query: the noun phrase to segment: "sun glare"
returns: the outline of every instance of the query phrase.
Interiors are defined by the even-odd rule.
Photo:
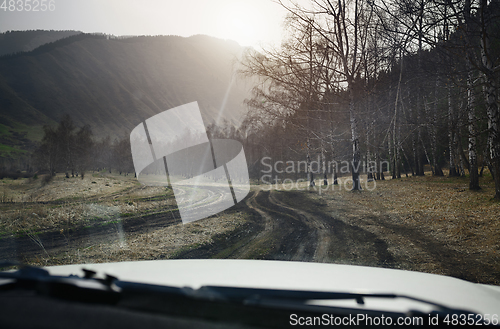
[[[257,36],[256,30],[257,28],[257,24],[252,24],[246,20],[242,20],[236,17],[230,17],[225,24],[227,26],[223,29],[226,30],[228,35],[228,38],[237,40],[244,45],[249,45],[253,44],[258,41]]]
[[[262,20],[262,12],[257,0],[253,5],[249,2],[232,1],[226,3],[226,5],[219,9],[216,22],[217,26],[217,34],[223,38],[235,40],[243,46],[258,46],[261,42],[265,42],[266,30],[265,32],[266,26]]]

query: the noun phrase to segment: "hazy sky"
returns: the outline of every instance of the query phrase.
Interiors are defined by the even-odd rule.
[[[242,45],[258,47],[259,43],[278,42],[281,38],[282,23],[286,10],[272,0],[109,0],[52,0],[53,11],[27,11],[30,5],[32,10],[38,1],[42,10],[41,2],[48,5],[50,0],[16,0],[16,7],[0,8],[0,32],[11,30],[44,29],[61,30],[77,30],[85,32],[100,32],[117,35],[151,35],[168,34],[187,36],[198,34],[205,34],[227,39],[233,39]]]

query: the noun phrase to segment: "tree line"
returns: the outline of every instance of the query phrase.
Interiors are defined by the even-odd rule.
[[[253,90],[252,98],[247,101],[249,112],[240,129],[241,138],[249,144],[246,152],[250,165],[259,168],[258,159],[267,156],[281,160],[300,159],[308,163],[306,172],[308,181],[314,186],[314,174],[319,174],[327,185],[327,162],[349,160],[354,190],[361,189],[359,174],[365,169],[369,179],[383,179],[383,174],[387,169],[394,179],[404,175],[424,175],[424,166],[429,165],[433,175],[444,175],[443,169],[447,169],[449,177],[469,175],[469,189],[479,189],[479,177],[487,167],[495,182],[495,198],[500,198],[500,121],[498,91],[500,65],[500,0],[413,0],[393,1],[371,0],[311,0],[308,7],[280,2],[289,12],[285,24],[286,37],[281,45],[259,51],[248,51],[242,62],[241,75],[259,78],[259,83]],[[318,157],[322,164],[319,169],[311,167]]]
[[[53,177],[57,172],[65,173],[67,178],[72,177],[79,176],[83,179],[87,171],[116,170],[121,174],[124,173],[128,174],[134,171],[130,148],[130,140],[128,135],[122,138],[118,138],[112,141],[109,136],[102,139],[98,139],[94,136],[90,125],[85,125],[82,127],[77,127],[69,115],[64,115],[56,127],[47,125],[43,127],[44,135],[40,144],[33,154],[34,166],[37,171],[48,173],[48,177]]]

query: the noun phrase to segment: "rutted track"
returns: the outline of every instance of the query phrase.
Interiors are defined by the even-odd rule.
[[[351,264],[360,264],[392,267],[394,263],[393,257],[387,250],[387,245],[375,235],[358,227],[348,225],[341,221],[325,214],[309,212],[295,207],[305,195],[295,192],[256,191],[246,199],[246,207],[240,206],[242,210],[253,212],[254,216],[244,227],[237,230],[231,234],[215,238],[213,243],[179,254],[176,258],[246,258],[343,263]]]
[[[254,216],[245,226],[227,235],[223,235],[215,239],[213,243],[180,254],[177,258],[245,258],[326,262],[396,268],[402,268],[420,271],[431,262],[436,272],[475,282],[498,284],[499,274],[488,264],[484,264],[475,259],[474,255],[466,255],[450,248],[436,240],[426,236],[420,230],[387,220],[388,215],[384,213],[357,218],[350,223],[344,218],[349,210],[343,200],[336,200],[338,207],[333,209],[323,204],[313,197],[309,197],[306,192],[295,192],[257,191],[247,198],[246,207],[241,206],[242,210],[253,212]]]
[[[365,212],[356,213],[353,209],[356,205],[348,204],[341,198],[332,199],[327,203],[315,194],[310,194],[306,191],[269,191],[257,190],[250,193],[245,200],[227,210],[229,217],[234,213],[245,213],[246,222],[228,233],[215,234],[211,243],[188,246],[175,254],[175,258],[224,258],[284,260],[326,262],[419,270],[425,265],[432,264],[437,272],[477,282],[497,284],[500,273],[474,259],[474,255],[464,255],[429,237],[419,230],[389,219],[388,214],[380,211],[376,213],[367,208]],[[121,220],[91,227],[41,233],[35,236],[7,237],[0,238],[0,259],[13,259],[26,260],[43,255],[44,251],[36,241],[41,241],[48,253],[52,255],[73,249],[115,242],[130,233],[142,234],[180,223],[180,216],[175,204],[162,212],[139,217],[128,217]],[[215,187],[214,190],[197,194],[192,206],[194,210],[218,201],[223,195]]]
[[[0,259],[5,259],[22,260],[44,255],[44,250],[51,255],[73,248],[83,248],[88,247],[102,243],[112,243],[122,238],[124,233],[142,233],[180,223],[178,212],[173,211],[172,213],[154,214],[138,217],[125,218],[107,223],[99,224],[89,227],[78,227],[65,230],[55,231],[51,231],[29,236],[12,237],[3,237],[0,241]]]
[[[153,231],[157,229],[181,223],[181,218],[176,204],[159,212],[145,215],[138,214],[138,216],[122,218],[114,218],[107,221],[96,222],[90,225],[65,228],[20,236],[5,236],[0,239],[0,259],[24,260],[44,255],[46,253],[53,255],[72,248],[84,248],[103,243],[111,243],[123,238],[125,233],[144,233]],[[105,199],[113,199],[146,188],[142,186],[138,186],[106,196]],[[214,197],[219,197],[213,193],[206,193],[192,205],[195,207],[208,202],[214,202]],[[104,197],[96,197],[91,201],[101,201]],[[181,195],[186,193],[185,189],[181,189]]]

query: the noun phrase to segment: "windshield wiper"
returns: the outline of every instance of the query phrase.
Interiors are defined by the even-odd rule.
[[[65,276],[52,275],[45,269],[38,267],[24,265],[18,262],[6,261],[0,262],[0,269],[7,267],[18,266],[19,270],[6,272],[0,272],[0,279],[9,279],[2,285],[0,285],[0,290],[25,289],[33,290],[42,295],[70,300],[94,303],[116,304],[119,299],[120,291],[113,283],[117,278],[107,275],[102,279],[94,278],[95,272],[83,269],[84,276],[80,277],[75,275]]]
[[[360,305],[365,305],[364,298],[392,299],[401,298],[418,302],[433,306],[439,311],[448,312],[468,312],[450,308],[441,304],[405,295],[398,294],[362,293],[330,292],[291,290],[267,289],[214,286],[204,286],[194,292],[194,296],[209,298],[220,298],[224,300],[235,302],[239,302],[250,305],[251,304],[257,305],[267,300],[283,300],[299,302],[304,302],[312,300],[354,300]]]
[[[109,275],[100,278],[96,278],[96,272],[84,269],[84,276],[53,276],[45,269],[22,265],[18,271],[0,272],[0,279],[13,279],[13,282],[0,285],[0,291],[14,288],[33,289],[39,294],[68,300],[112,305],[125,308],[165,314],[172,314],[182,316],[196,316],[214,319],[221,319],[247,323],[253,323],[263,318],[268,321],[277,314],[285,316],[293,312],[312,315],[331,314],[342,316],[359,313],[390,316],[390,317],[420,315],[438,315],[441,320],[447,315],[459,314],[476,315],[473,312],[451,308],[444,305],[410,296],[394,294],[374,294],[310,291],[247,288],[216,286],[204,286],[198,289],[165,286],[123,281]],[[435,310],[430,313],[411,311],[405,313],[309,304],[307,302],[315,300],[354,300],[360,305],[364,304],[366,298],[387,299],[403,298],[432,306]],[[19,264],[0,263],[0,268]]]

